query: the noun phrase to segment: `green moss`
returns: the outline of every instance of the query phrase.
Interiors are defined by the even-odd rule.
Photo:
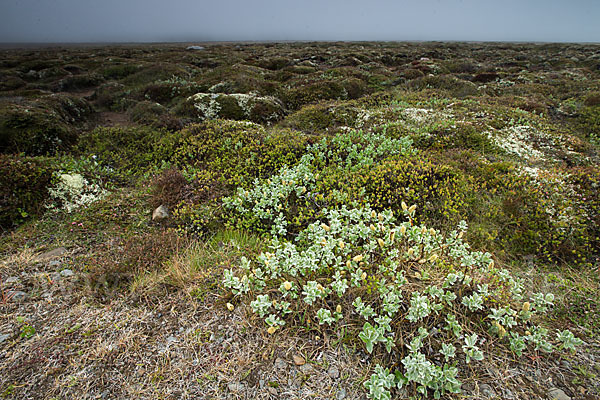
[[[236,120],[247,120],[258,123],[270,123],[275,122],[283,116],[284,112],[282,105],[277,99],[270,97],[266,97],[244,94],[217,94],[199,93],[187,99],[179,105],[176,111],[178,115],[185,116],[202,120],[208,120],[218,118]]]
[[[24,157],[0,154],[0,229],[9,229],[14,227],[30,217],[40,215],[44,210],[44,204],[48,197],[48,188],[51,182],[54,169],[51,162],[46,159],[40,158]]]
[[[425,76],[411,81],[407,84],[409,88],[419,90],[430,88],[440,89],[448,92],[452,96],[458,98],[463,98],[469,96],[478,95],[477,86],[471,82],[460,80],[452,76],[442,75],[438,76]]]
[[[348,104],[340,103],[330,103],[324,104],[309,105],[305,106],[296,112],[288,116],[281,122],[280,126],[288,127],[305,132],[323,132],[327,130],[332,130],[340,126],[354,126],[358,115],[361,110]]]
[[[25,102],[18,102],[0,101],[0,153],[24,153],[30,155],[52,154],[58,151],[67,149],[77,141],[77,126],[84,122],[92,113],[92,109],[86,101],[72,97],[60,95],[52,95]]]

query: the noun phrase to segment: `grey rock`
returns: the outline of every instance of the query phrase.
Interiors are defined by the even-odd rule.
[[[339,369],[333,366],[328,369],[327,373],[332,379],[336,379],[339,378],[340,374]]]
[[[193,46],[189,46],[185,49],[188,50],[202,50],[206,49],[202,46],[192,45]]]
[[[67,249],[63,247],[60,247],[41,254],[36,257],[36,262],[46,261],[53,258],[59,257],[63,255],[67,252]]]
[[[16,284],[20,282],[19,278],[14,276],[10,276],[12,277],[8,277],[5,281],[5,283],[10,284]]]
[[[288,366],[287,365],[286,361],[278,357],[277,357],[274,363],[274,367],[279,370],[286,370],[284,369]]]
[[[50,261],[48,265],[51,267],[59,267],[62,263],[61,261],[57,260],[54,260]]]
[[[337,400],[341,400],[345,399],[347,394],[346,395],[346,390],[343,388],[341,388],[337,394],[336,397]]]
[[[245,386],[241,383],[237,382],[231,382],[233,383],[229,383],[228,386],[229,391],[234,392],[238,392],[243,391],[244,387]]]
[[[481,394],[485,398],[491,399],[496,397],[496,393],[495,392],[490,385],[486,384],[482,384],[478,386]]]
[[[177,338],[175,336],[171,335],[172,336],[169,336],[166,340],[168,344],[172,343],[177,342]]]
[[[303,373],[307,375],[311,373],[313,369],[311,365],[307,363],[308,364],[306,364],[299,366],[299,368],[301,371]]]
[[[0,343],[1,343],[7,340],[12,336],[8,334],[0,334]]]
[[[167,207],[163,205],[161,205],[154,210],[152,216],[152,220],[155,221],[160,221],[165,219],[169,217],[169,213]]]
[[[571,400],[571,397],[567,395],[564,391],[558,388],[553,388],[549,390],[548,395],[549,399],[552,400]]]
[[[73,271],[70,269],[65,269],[60,272],[60,274],[61,276],[66,277],[71,277],[75,275]]]
[[[28,294],[22,291],[9,291],[8,294],[8,298],[13,299],[11,300],[15,302],[19,302],[24,301]]]

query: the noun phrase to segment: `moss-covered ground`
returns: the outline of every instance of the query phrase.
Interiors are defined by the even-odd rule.
[[[291,241],[312,222],[324,218],[326,210],[368,206],[402,215],[402,203],[418,206],[414,220],[447,235],[464,219],[470,226],[464,237],[472,249],[492,253],[495,262],[523,280],[527,293],[553,292],[556,300],[542,318],[548,327],[570,330],[585,343],[574,352],[548,356],[538,351],[520,356],[497,349],[491,336],[485,346],[490,358],[461,370],[462,392],[451,398],[538,399],[557,387],[573,399],[599,399],[600,395],[600,46],[569,44],[316,42],[312,43],[210,43],[202,50],[189,50],[182,44],[0,49],[0,398],[36,399],[105,398],[111,399],[274,398],[356,399],[365,397],[363,385],[381,354],[370,354],[344,324],[328,327],[309,320],[269,335],[263,322],[240,300],[230,311],[231,292],[223,286],[223,272],[265,251],[273,234],[271,217],[233,211],[222,199],[269,184],[282,169],[295,167],[322,145],[329,149],[309,167],[315,176],[307,193],[290,194],[281,211],[288,223],[285,238]],[[153,210],[163,204],[170,216],[152,221]],[[421,399],[413,386],[394,395]],[[400,352],[407,343],[395,343]]]

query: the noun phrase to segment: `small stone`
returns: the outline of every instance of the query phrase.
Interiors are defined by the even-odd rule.
[[[294,354],[293,356],[293,360],[295,364],[295,365],[300,366],[304,365],[306,362],[306,360],[301,356],[297,354]]]
[[[486,384],[482,384],[478,386],[481,394],[484,398],[488,398],[491,399],[496,397],[496,393],[495,392],[490,385]]]
[[[548,393],[548,397],[552,400],[571,400],[571,397],[567,395],[564,391],[558,388],[551,388]]]
[[[70,269],[65,269],[59,272],[62,277],[70,277],[74,276],[74,272]]]
[[[301,365],[299,368],[302,373],[306,375],[309,375],[313,370],[312,366],[309,364],[303,364],[305,365]]]
[[[163,205],[161,205],[154,210],[152,216],[152,220],[155,221],[160,221],[165,219],[169,217],[169,213],[167,207]]]
[[[277,395],[277,389],[274,387],[268,387],[267,390],[273,395]]]
[[[168,344],[172,343],[177,342],[177,338],[175,336],[171,335],[172,336],[169,336],[166,340]]]
[[[6,294],[8,294],[8,298],[15,302],[19,302],[24,301],[28,294],[22,291],[10,291]]]
[[[194,45],[190,46],[189,46],[185,49],[188,50],[202,50],[206,49],[202,46]]]
[[[287,366],[287,365],[286,361],[278,357],[277,357],[274,363],[274,367],[279,370],[284,370]]]
[[[58,260],[54,260],[50,261],[48,265],[51,267],[57,267],[61,266],[62,262]]]
[[[327,373],[332,379],[336,379],[339,378],[340,374],[339,369],[333,366],[328,369]]]
[[[37,256],[35,260],[38,262],[45,261],[54,258],[62,256],[63,254],[67,252],[67,249],[63,247],[60,247],[41,254]]]
[[[11,335],[7,334],[0,334],[0,343],[1,343],[9,339]]]
[[[8,277],[5,281],[6,284],[18,284],[20,280],[19,279],[18,277],[12,276],[10,277]]]
[[[336,399],[338,400],[342,400],[346,398],[346,390],[343,388],[342,387],[338,393],[337,392]]]
[[[234,392],[239,392],[243,390],[244,389],[244,385],[242,383],[236,382],[231,382],[233,383],[229,383],[228,386],[229,391]]]

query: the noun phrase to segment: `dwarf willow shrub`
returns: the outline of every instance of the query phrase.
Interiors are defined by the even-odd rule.
[[[247,189],[239,187],[234,195],[223,199],[223,204],[229,215],[226,216],[229,223],[235,226],[278,235],[293,233],[306,226],[310,218],[321,215],[322,201],[334,198],[337,204],[346,199],[343,192],[327,186],[328,179],[345,174],[354,174],[367,171],[376,166],[383,160],[396,157],[403,157],[414,154],[409,138],[392,139],[380,133],[359,131],[343,132],[332,138],[326,138],[315,144],[307,147],[306,154],[302,156],[299,163],[292,167],[282,166],[277,173],[265,181],[255,179],[253,185]]]
[[[364,385],[371,399],[390,399],[394,391],[408,385],[416,387],[417,392],[437,398],[446,393],[460,393],[459,368],[486,359],[481,343],[495,341],[518,356],[530,350],[549,352],[558,349],[572,350],[580,341],[568,331],[558,332],[553,340],[548,330],[535,324],[536,314],[545,312],[552,304],[552,294],[535,294],[529,299],[525,298],[523,283],[508,271],[495,267],[491,254],[471,250],[462,238],[468,227],[463,220],[456,230],[444,235],[439,231],[414,223],[416,206],[401,205],[406,221],[397,223],[391,210],[378,212],[368,206],[351,209],[343,206],[335,210],[324,210],[322,219],[311,224],[293,240],[287,240],[281,235],[273,237],[269,250],[252,259],[242,258],[240,267],[225,270],[223,283],[233,296],[233,302],[248,303],[272,335],[288,326],[296,326],[311,320],[323,330],[334,330],[343,325],[349,328],[358,343],[362,343],[367,352],[379,354],[381,360],[390,360],[383,351],[401,357],[401,363],[393,372],[385,365],[377,365],[373,374]],[[273,198],[273,194],[265,190],[262,198],[255,198],[259,203]]]

